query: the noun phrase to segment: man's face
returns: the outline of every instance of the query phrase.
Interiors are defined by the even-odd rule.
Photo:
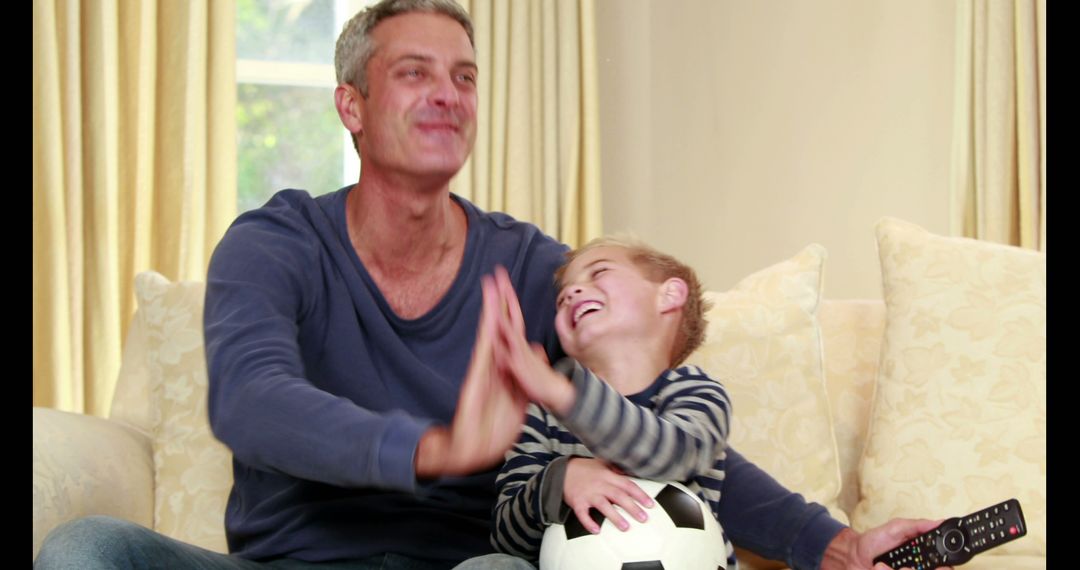
[[[474,143],[477,100],[476,87],[477,70],[473,48],[463,27],[449,16],[430,13],[408,13],[389,18],[379,23],[372,32],[375,51],[367,66],[368,97],[361,100],[362,132],[358,138],[363,169],[378,169],[386,174],[451,176],[462,167]]]
[[[575,258],[566,269],[562,281],[562,288],[557,299],[556,329],[563,347],[568,355],[580,359],[603,338],[617,337],[622,341],[638,338],[647,339],[657,333],[660,310],[660,285],[648,279],[634,262],[625,248],[604,246],[591,249]]]

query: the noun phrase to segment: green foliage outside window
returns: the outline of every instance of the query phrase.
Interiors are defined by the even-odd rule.
[[[335,190],[346,184],[343,178],[344,129],[338,120],[331,87],[310,87],[240,82],[238,86],[236,116],[238,132],[238,207],[241,212],[260,206],[277,191],[287,188],[300,188],[316,195]],[[237,0],[237,59],[332,64],[336,31],[334,27],[334,8],[332,0]]]
[[[316,63],[332,63],[334,47],[338,31],[334,25],[334,8],[332,0],[237,0],[236,27],[237,57],[244,59],[251,59]]]
[[[240,84],[238,88],[237,120],[238,128],[238,190],[239,210],[244,211],[262,205],[273,193],[286,188],[298,188],[306,190],[314,196],[343,187],[342,127],[333,104],[331,89],[266,85]]]

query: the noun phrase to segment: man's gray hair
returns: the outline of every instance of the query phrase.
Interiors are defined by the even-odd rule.
[[[475,48],[472,22],[467,12],[453,0],[383,0],[358,13],[346,23],[337,41],[335,51],[335,70],[338,84],[349,84],[355,86],[366,99],[368,92],[366,67],[374,53],[376,47],[371,37],[372,30],[383,20],[396,15],[413,12],[426,12],[442,14],[452,18],[463,26],[471,43]]]

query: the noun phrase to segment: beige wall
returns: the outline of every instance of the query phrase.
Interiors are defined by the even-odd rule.
[[[749,273],[790,256],[813,241],[828,248],[825,295],[830,298],[882,297],[872,224],[882,215],[900,217],[940,233],[949,233],[949,170],[952,126],[955,4],[936,0],[846,0],[722,2],[715,0],[597,0],[604,231],[629,231],[693,264],[711,289],[726,289]]]

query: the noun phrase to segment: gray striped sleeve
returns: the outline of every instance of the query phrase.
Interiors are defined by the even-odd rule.
[[[729,427],[730,401],[723,387],[696,367],[688,366],[668,371],[654,400],[656,409],[652,410],[637,405],[621,395],[587,369],[576,363],[570,375],[577,392],[575,403],[568,415],[557,418],[598,457],[614,463],[629,474],[647,479],[684,481],[709,470],[725,448]]]
[[[503,467],[496,479],[497,501],[494,509],[490,542],[496,550],[530,560],[537,560],[543,533],[547,525],[564,517],[562,495],[566,464],[570,456],[591,456],[585,446],[571,438],[549,414],[534,404],[530,404],[519,440],[507,454]]]

